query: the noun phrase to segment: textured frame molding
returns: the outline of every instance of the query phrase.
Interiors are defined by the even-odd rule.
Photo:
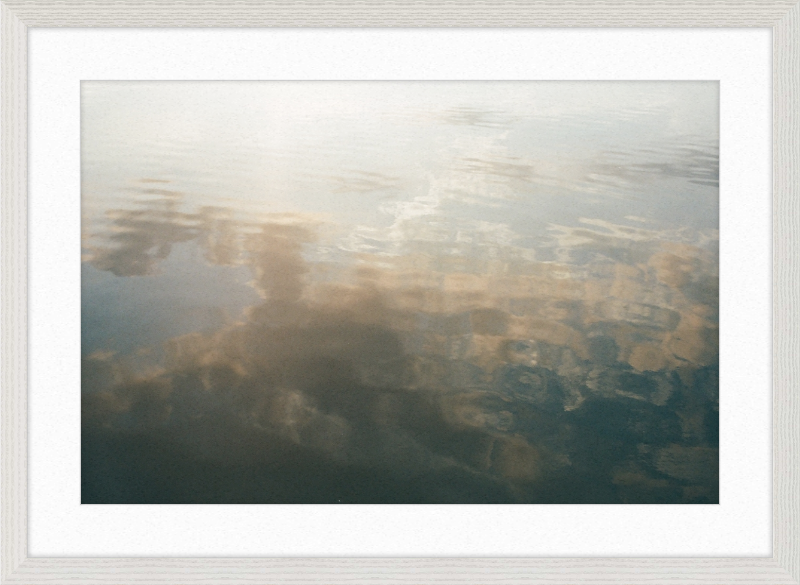
[[[787,585],[800,583],[800,347],[798,312],[800,305],[800,0],[157,0],[0,0],[0,76],[2,235],[2,449],[0,453],[0,526],[0,584],[94,584],[99,585],[205,583],[245,584],[270,583],[316,584],[394,582],[402,584],[495,583],[605,584],[609,583],[688,584],[734,583]],[[315,27],[763,27],[773,31],[773,556],[769,558],[523,558],[328,559],[282,558],[30,558],[27,550],[27,30],[34,27]]]

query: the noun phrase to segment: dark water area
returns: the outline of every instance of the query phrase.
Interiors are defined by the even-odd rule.
[[[82,503],[718,503],[719,382],[718,377],[719,155],[718,84],[702,82],[247,82],[83,82],[82,95]]]

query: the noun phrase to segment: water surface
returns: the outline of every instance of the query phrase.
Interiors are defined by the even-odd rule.
[[[87,503],[714,503],[718,502],[718,84],[702,82],[390,82],[83,82],[82,87],[82,502]]]

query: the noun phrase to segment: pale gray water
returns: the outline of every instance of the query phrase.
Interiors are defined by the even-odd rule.
[[[718,84],[707,82],[369,82],[86,82],[82,85],[83,307],[83,502],[339,502],[714,503],[718,501]]]

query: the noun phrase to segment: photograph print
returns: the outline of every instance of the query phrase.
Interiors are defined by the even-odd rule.
[[[81,499],[83,504],[718,504],[719,500],[719,83],[697,81],[241,82],[87,81],[81,83]]]

